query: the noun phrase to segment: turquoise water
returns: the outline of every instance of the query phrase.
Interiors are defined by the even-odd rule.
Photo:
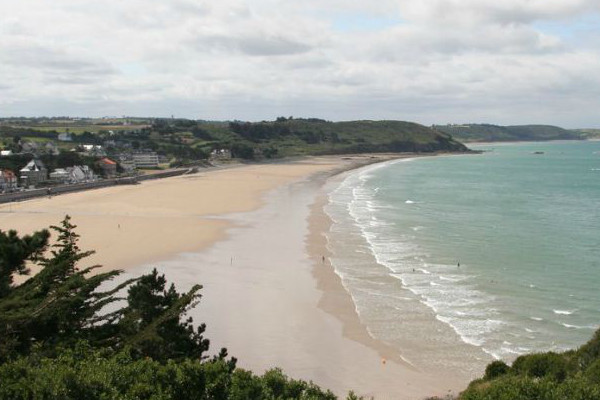
[[[549,143],[493,144],[476,147],[489,152],[479,155],[427,157],[372,166],[349,175],[330,195],[330,203],[326,210],[334,222],[328,237],[334,266],[354,299],[359,313],[372,335],[397,346],[414,340],[420,352],[405,351],[407,358],[417,363],[439,357],[439,349],[451,353],[457,337],[464,346],[451,355],[457,363],[468,355],[487,363],[491,357],[509,360],[524,352],[572,349],[588,340],[600,323],[600,142],[553,142]]]

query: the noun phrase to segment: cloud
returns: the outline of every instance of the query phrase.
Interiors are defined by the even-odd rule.
[[[401,118],[428,123],[467,121],[471,118],[496,118],[508,123],[532,116],[541,116],[571,125],[576,119],[598,125],[593,108],[600,106],[600,82],[595,71],[600,70],[600,3],[596,0],[382,0],[375,2],[348,0],[285,2],[281,0],[222,0],[218,2],[191,0],[106,0],[102,2],[67,0],[52,3],[40,0],[0,3],[0,74],[5,82],[0,90],[3,104],[1,114],[43,113],[102,115],[106,114],[177,115],[190,117],[264,119],[279,115],[314,116],[331,119]]]

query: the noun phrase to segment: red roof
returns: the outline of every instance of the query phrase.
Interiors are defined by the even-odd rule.
[[[107,158],[102,158],[104,159],[99,160],[105,164],[114,165],[118,164],[116,162],[111,160]]]
[[[1,173],[7,177],[12,178],[12,177],[16,178],[16,176],[13,171],[6,169],[2,169],[4,170],[0,170]]]

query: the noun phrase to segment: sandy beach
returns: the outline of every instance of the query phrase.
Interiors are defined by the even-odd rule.
[[[323,185],[329,177],[341,171],[389,158],[358,157],[319,157],[274,164],[248,165],[147,182],[139,185],[113,187],[0,206],[0,230],[17,229],[22,235],[56,224],[68,213],[81,236],[81,249],[98,251],[84,265],[101,264],[106,269],[124,268],[126,276],[136,276],[156,266],[182,291],[198,282],[204,285],[202,303],[191,313],[196,322],[206,322],[212,352],[226,346],[231,354],[239,359],[239,366],[261,373],[266,369],[277,366],[294,378],[311,380],[343,397],[349,390],[380,399],[417,399],[435,395],[441,396],[465,388],[465,379],[450,372],[420,369],[405,361],[400,350],[372,338],[358,317],[351,299],[328,261],[325,233],[330,223],[323,210],[326,199]]]

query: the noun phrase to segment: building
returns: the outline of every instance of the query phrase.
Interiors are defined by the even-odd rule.
[[[100,157],[104,157],[106,156],[106,152],[102,146],[100,145],[89,145],[85,144],[81,146],[83,150],[83,152],[90,156]]]
[[[213,149],[210,155],[210,159],[213,160],[229,160],[232,158],[231,151],[228,149]]]
[[[16,191],[18,186],[17,177],[11,170],[0,170],[0,192],[6,193]]]
[[[97,178],[93,170],[86,165],[80,166],[76,166],[65,168],[69,174],[69,183],[74,183],[91,182],[97,180]]]
[[[47,154],[57,155],[60,154],[60,151],[59,151],[57,146],[51,142],[48,142],[44,147],[44,152]]]
[[[81,183],[95,181],[96,177],[93,171],[86,165],[82,166],[76,166],[64,168],[58,168],[53,171],[50,175],[50,180],[56,183],[69,184]]]
[[[70,133],[66,132],[67,133],[62,133],[58,134],[58,140],[61,141],[67,142],[71,142],[73,139]]]
[[[102,158],[102,159],[98,161],[98,166],[102,169],[104,176],[108,178],[116,176],[117,172],[117,164],[115,161],[111,160],[108,158]]]
[[[20,171],[20,178],[24,186],[36,186],[40,183],[48,181],[48,175],[47,170],[43,163],[39,160],[34,158],[23,168]]]
[[[125,173],[130,174],[134,173],[135,169],[135,163],[131,154],[123,153],[119,155],[118,156],[118,163],[124,171]]]
[[[3,150],[1,151],[0,152],[0,156],[5,157],[5,156],[9,156],[13,155],[13,152],[10,150]]]
[[[58,168],[49,174],[49,176],[50,180],[55,183],[68,183],[69,177],[67,170],[62,168]]]
[[[158,156],[156,152],[140,152],[138,153],[134,153],[132,157],[136,168],[157,168],[159,164],[159,160]]]

